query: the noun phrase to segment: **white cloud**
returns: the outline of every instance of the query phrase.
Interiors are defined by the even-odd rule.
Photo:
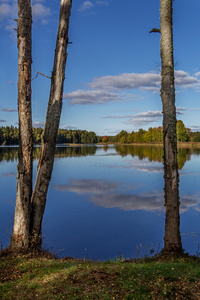
[[[5,30],[9,32],[10,34],[11,39],[16,43],[17,41],[17,34],[15,30],[14,31],[14,27],[16,30],[17,26],[16,22],[13,21],[13,19],[9,19],[6,24],[5,26]]]
[[[176,107],[176,111],[184,111],[189,109],[182,107]]]
[[[148,117],[153,118],[158,117],[158,118],[162,117],[162,113],[159,111],[150,111],[146,112],[140,113],[134,115],[130,115],[114,116],[106,116],[101,118],[144,118]]]
[[[17,1],[15,0],[1,0],[0,3],[0,23],[4,26],[5,30],[10,32],[10,35],[13,41],[16,42],[16,32],[12,29],[17,27],[17,23],[12,19],[17,19],[17,12],[18,10],[17,5]],[[51,9],[46,6],[47,5],[41,4],[46,1],[44,0],[33,0],[32,9],[33,20],[36,21],[40,20],[42,24],[46,24],[48,21],[47,17],[49,17],[52,13],[51,14]]]
[[[1,21],[5,18],[9,17],[13,15],[13,6],[9,4],[5,3],[1,3],[3,4],[0,4],[0,21]]]
[[[18,110],[17,109],[7,108],[2,108],[1,111],[6,112],[17,112]]]
[[[108,1],[99,1],[101,0],[95,2],[97,3],[95,4],[103,6],[108,6]]]
[[[135,115],[131,116],[135,118],[142,117],[146,117],[144,118],[148,117],[153,118],[157,117],[160,118],[162,117],[162,113],[159,111],[149,111],[147,112],[139,113]]]
[[[92,8],[94,5],[91,1],[84,1],[80,7],[79,10],[81,12],[83,12]]]
[[[111,116],[105,116],[101,118],[118,119],[130,119],[126,121],[125,120],[124,124],[131,124],[138,127],[147,125],[148,124],[161,121],[162,116],[162,112],[158,111],[147,111],[149,112],[145,112],[132,115]]]
[[[16,22],[12,19],[16,19],[17,17],[17,1],[15,0],[9,0],[7,1],[3,0],[5,1],[0,1],[1,2],[3,2],[0,5],[0,24],[2,24],[2,28],[4,25],[4,29],[9,32],[10,32],[10,36],[13,41],[16,42],[17,34],[16,36],[16,31],[14,31],[14,28],[18,27],[17,26]]]
[[[134,89],[145,87],[155,87],[153,88],[160,86],[161,79],[160,75],[154,72],[150,72],[148,73],[124,73],[119,75],[111,76],[105,76],[98,78],[94,78],[93,82],[89,83],[90,88],[95,89],[115,90],[119,90]]]
[[[84,105],[89,104],[99,104],[111,102],[115,102],[120,100],[120,96],[117,94],[112,92],[100,90],[77,90],[77,91],[70,93],[65,93],[63,96],[64,99],[69,100],[70,100],[69,103],[72,104],[80,104]]]
[[[160,92],[160,87],[143,87],[142,90],[144,92],[153,92],[151,93],[156,94]]]
[[[99,6],[107,6],[109,5],[108,1],[104,0],[98,0],[94,2],[90,1],[85,1],[83,2],[78,10],[81,12],[89,11],[90,12],[94,7]]]
[[[177,112],[185,111],[189,110],[187,111],[199,111],[200,109],[200,108],[190,108],[180,107],[176,107]]]
[[[40,128],[44,128],[45,123],[46,122],[38,121],[33,123],[33,127],[37,128],[42,127]]]
[[[144,91],[149,91],[158,92],[160,88],[161,80],[161,75],[155,72],[148,72],[146,73],[124,73],[119,75],[111,76],[105,76],[98,78],[94,78],[94,80],[89,84],[90,88],[95,89],[117,90],[134,89],[140,89]],[[175,83],[177,87],[188,88],[195,88],[200,87],[200,80],[194,76],[190,76],[188,73],[178,69],[175,73]]]
[[[140,118],[136,118],[134,119],[130,119],[127,121],[123,123],[127,124],[131,124],[137,127],[140,127],[145,126],[151,123],[157,122],[160,120],[156,119]]]
[[[176,86],[179,86],[183,88],[193,88],[200,87],[200,80],[193,76],[190,76],[187,72],[180,70],[175,70],[175,82]]]
[[[37,3],[32,6],[32,10],[33,20],[40,20],[44,23],[48,22],[47,21],[46,17],[50,16],[51,14],[51,9],[44,5],[40,3]]]
[[[63,127],[62,128],[70,130],[76,130],[77,128],[78,127],[69,126],[71,125],[67,125]]]
[[[110,75],[104,76],[98,78],[94,78],[92,82],[87,83],[90,89],[88,90],[78,90],[64,95],[64,99],[71,99],[70,104],[92,104],[107,103],[110,101],[116,101],[131,100],[136,95],[130,94],[129,95],[128,90],[139,90],[145,92],[150,92],[157,93],[160,91],[161,79],[161,75],[155,72],[149,72],[145,73],[125,73],[117,75],[111,76]],[[190,76],[188,73],[181,70],[177,70],[179,71],[175,71],[175,79],[177,89],[184,88],[192,88],[197,90],[200,89],[200,80],[194,76]],[[177,114],[181,114],[181,110],[177,110]],[[127,91],[125,94],[124,91]]]
[[[200,131],[200,126],[198,125],[190,125],[192,126],[187,126],[193,131]]]

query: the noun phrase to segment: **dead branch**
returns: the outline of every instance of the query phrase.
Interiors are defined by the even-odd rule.
[[[150,32],[149,30],[149,33],[156,32],[160,33],[161,32],[160,29],[153,28]]]
[[[38,72],[34,78],[32,78],[32,80],[30,81],[32,81],[38,77]]]
[[[38,71],[34,70],[37,74],[36,75],[32,80],[32,81],[39,76],[37,75],[39,74],[47,78],[51,79],[52,78]]]

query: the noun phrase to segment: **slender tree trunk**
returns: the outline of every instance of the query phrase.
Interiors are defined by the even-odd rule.
[[[179,199],[179,179],[177,159],[177,147],[176,124],[175,90],[174,81],[174,71],[173,48],[172,14],[172,0],[160,0],[160,10],[161,16],[160,20],[161,28],[161,50],[162,70],[161,95],[163,107],[163,127],[164,149],[164,168],[165,190],[165,198],[166,216],[165,227],[164,250],[165,253],[178,254],[182,252],[182,248],[180,230],[180,221],[179,208],[180,204]]]
[[[18,40],[18,103],[19,125],[19,144],[18,167],[17,188],[17,192],[14,223],[11,246],[27,247],[29,243],[29,231],[30,209],[30,203],[32,191],[32,126],[31,103],[31,73],[32,55],[31,51],[32,43],[31,31],[32,23],[32,17],[30,0],[18,0],[18,24],[17,28]]]
[[[59,24],[55,54],[53,71],[52,73],[50,94],[47,112],[45,126],[42,139],[41,152],[35,186],[33,192],[31,203],[32,206],[31,211],[31,217],[30,228],[33,239],[33,243],[40,244],[41,240],[41,226],[45,207],[48,188],[53,168],[55,150],[57,134],[61,115],[63,91],[63,87],[65,76],[65,70],[67,54],[66,52],[68,43],[68,32],[69,22],[72,0],[61,0]]]

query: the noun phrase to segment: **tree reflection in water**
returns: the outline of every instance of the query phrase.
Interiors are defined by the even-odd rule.
[[[163,158],[162,147],[146,145],[142,146],[130,145],[98,145],[66,146],[59,145],[56,150],[56,161],[48,201],[48,206],[44,223],[44,243],[56,250],[66,248],[64,255],[73,256],[81,257],[83,248],[89,249],[92,257],[104,257],[109,258],[116,254],[117,250],[128,256],[134,255],[135,245],[139,243],[146,245],[156,244],[162,242],[164,227]],[[195,232],[200,232],[198,213],[200,209],[198,182],[199,174],[198,165],[200,149],[193,149],[180,148],[178,153],[179,169],[183,167],[186,161],[190,160],[182,172],[181,183],[181,215],[182,233]],[[0,234],[0,240],[5,246],[10,242],[4,231],[10,223],[8,213],[13,216],[16,190],[15,186],[18,151],[18,147],[0,147],[0,155],[1,167],[1,190],[3,197],[1,197]],[[183,235],[183,248],[194,253],[196,245],[194,239]],[[40,147],[35,147],[33,155],[35,160],[39,159]],[[36,170],[37,161],[33,164]],[[78,159],[69,159],[76,156]]]
[[[150,162],[154,161],[155,162],[163,162],[163,150],[161,146],[153,146],[121,145],[112,146],[116,149],[117,153],[123,157],[130,155],[133,157],[137,156],[141,160],[147,158]],[[99,146],[89,145],[75,146],[65,146],[57,145],[55,157],[78,157],[84,156],[95,155],[97,151],[102,148]],[[194,148],[179,148],[177,157],[178,161],[178,166],[179,170],[183,168],[185,162],[191,159],[191,154],[200,154],[200,149]],[[8,162],[9,161],[16,161],[18,158],[18,147],[0,147],[0,162],[4,160]],[[39,159],[40,153],[40,147],[34,147],[33,154],[33,159]],[[101,146],[106,153],[108,146]]]

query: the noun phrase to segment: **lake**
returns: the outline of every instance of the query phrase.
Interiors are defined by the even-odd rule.
[[[55,253],[60,257],[67,256],[78,258],[105,260],[121,256],[128,258],[139,257],[149,254],[152,248],[157,253],[163,246],[165,214],[163,189],[164,185],[162,158],[163,154],[162,147],[148,146],[133,146],[129,145],[119,146],[85,145],[81,146],[57,146],[53,173],[48,192],[47,203],[43,221],[43,242],[46,248]],[[180,179],[181,217],[181,229],[183,248],[191,254],[199,253],[200,235],[200,149],[179,149],[178,158]],[[3,248],[9,244],[12,230],[15,206],[17,166],[17,147],[0,147],[0,189],[1,193],[0,208],[0,244]],[[35,179],[40,150],[39,147],[34,147],[34,177]]]

